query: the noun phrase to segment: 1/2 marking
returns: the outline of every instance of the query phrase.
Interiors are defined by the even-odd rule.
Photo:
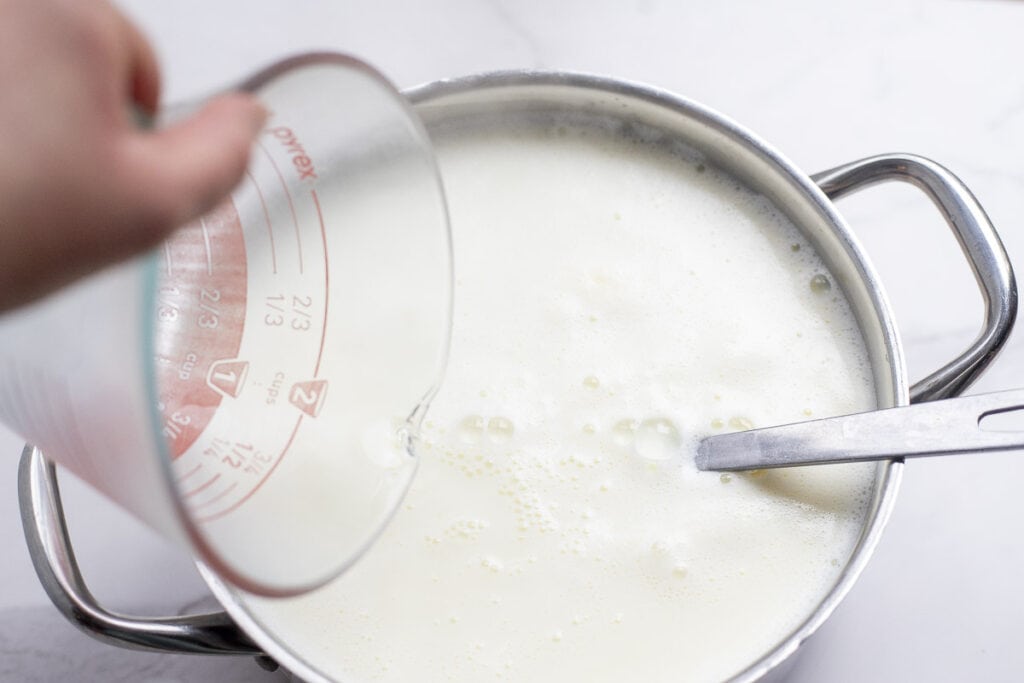
[[[239,470],[251,475],[260,475],[264,472],[266,465],[273,461],[273,457],[259,450],[250,443],[237,441],[233,442],[222,438],[214,438],[203,452],[204,456],[219,462],[233,470]]]

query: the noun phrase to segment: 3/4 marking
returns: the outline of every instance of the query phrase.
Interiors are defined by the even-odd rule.
[[[291,447],[297,433],[303,421],[303,416],[299,415],[294,427],[286,443],[278,456],[271,459],[267,470],[260,478],[258,483],[225,508],[208,513],[204,516],[196,518],[198,522],[205,523],[221,518],[231,513],[243,504],[260,489],[283,459],[285,455]]]
[[[185,432],[185,428],[191,424],[193,418],[181,411],[175,411],[169,417],[164,420],[163,427],[161,433],[168,442],[173,442],[181,436]]]

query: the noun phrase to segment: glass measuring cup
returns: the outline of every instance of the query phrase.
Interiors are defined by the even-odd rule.
[[[286,60],[256,74],[240,87],[257,95],[270,113],[242,183],[220,208],[182,228],[152,254],[109,269],[38,304],[0,318],[0,419],[48,455],[164,534],[187,542],[200,560],[243,589],[267,595],[289,595],[318,586],[344,570],[365,549],[393,513],[416,469],[411,449],[416,428],[440,378],[447,353],[451,311],[451,249],[444,195],[426,134],[400,94],[371,67],[337,54],[312,54]]]

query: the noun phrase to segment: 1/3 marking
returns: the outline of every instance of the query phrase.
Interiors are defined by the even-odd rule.
[[[264,318],[265,325],[269,327],[280,327],[285,326],[286,320],[292,330],[302,332],[311,329],[311,309],[314,299],[310,296],[291,295],[290,300],[284,293],[265,297],[266,312]]]
[[[179,306],[174,300],[180,293],[179,288],[172,286],[163,286],[158,290],[157,309],[157,314],[159,322],[164,323],[171,323],[178,319],[179,312]]]

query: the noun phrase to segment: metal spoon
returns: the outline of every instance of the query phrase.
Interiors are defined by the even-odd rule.
[[[698,469],[729,471],[926,456],[949,455],[1024,449],[1024,431],[986,431],[980,428],[983,417],[1024,408],[1024,389],[1018,389],[921,403],[908,406],[708,437],[702,440],[695,459]]]

